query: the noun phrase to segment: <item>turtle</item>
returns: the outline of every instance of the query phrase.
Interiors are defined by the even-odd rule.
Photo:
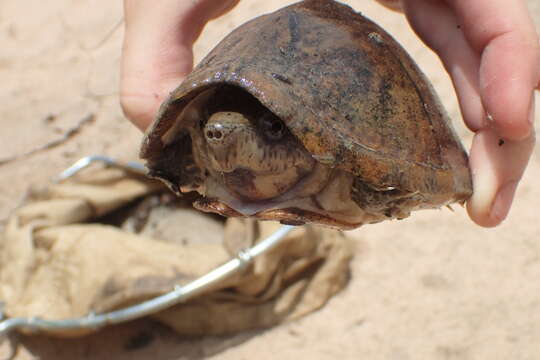
[[[163,180],[176,194],[195,192],[199,195],[193,204],[197,209],[230,217],[248,217],[294,225],[310,223],[341,229],[352,229],[365,224],[408,217],[413,210],[441,207],[456,202],[463,204],[472,193],[471,178],[467,155],[433,87],[406,51],[382,28],[348,6],[332,0],[305,0],[251,20],[232,31],[207,55],[161,105],[156,118],[145,134],[140,154],[146,162],[149,176]]]

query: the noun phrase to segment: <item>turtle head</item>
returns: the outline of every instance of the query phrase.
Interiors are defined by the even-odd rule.
[[[282,121],[269,111],[264,111],[253,114],[230,111],[218,111],[209,116],[201,130],[200,137],[204,140],[193,148],[196,157],[211,176],[222,180],[227,190],[236,196],[245,200],[262,200],[274,198],[279,196],[293,187],[313,168],[314,161],[310,155],[288,131]]]
[[[231,146],[240,141],[243,141],[247,134],[254,134],[254,128],[247,118],[243,114],[236,112],[217,112],[210,116],[203,129],[205,139],[208,145],[215,153],[219,154],[226,150]]]

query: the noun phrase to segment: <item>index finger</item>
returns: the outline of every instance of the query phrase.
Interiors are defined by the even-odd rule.
[[[461,25],[465,36],[471,45],[481,56],[481,60],[479,72],[480,90],[483,105],[495,129],[500,136],[508,139],[517,140],[526,138],[530,135],[533,119],[533,105],[532,98],[534,89],[538,86],[540,78],[540,48],[537,34],[524,0],[511,1],[503,0],[448,0],[447,2],[454,10],[458,19],[462,21]]]
[[[401,2],[400,0],[377,0],[380,4],[392,10],[397,11],[402,11],[402,7]]]

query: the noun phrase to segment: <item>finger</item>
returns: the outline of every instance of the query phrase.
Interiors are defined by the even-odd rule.
[[[219,1],[211,0],[197,0],[189,2],[184,2],[183,6],[187,6],[187,9],[182,11],[182,17],[179,23],[178,35],[180,36],[192,45],[196,41],[207,22],[224,14],[232,9],[238,4],[239,0],[223,0]]]
[[[392,10],[397,11],[403,11],[402,9],[402,5],[400,0],[377,0],[380,4]]]
[[[481,84],[481,64],[486,59],[481,59],[482,52],[478,51],[478,44],[472,42],[465,32],[469,30],[463,26],[467,22],[452,8],[447,5],[451,2],[420,0],[404,0],[404,9],[414,29],[425,42],[438,53],[451,76],[459,99],[464,120],[470,128],[476,131],[480,130],[475,138],[471,152],[471,166],[474,182],[474,194],[468,203],[469,214],[476,223],[485,226],[495,226],[506,217],[518,182],[522,175],[531,153],[534,142],[532,135],[522,141],[506,141],[499,147],[501,136],[497,134],[502,130],[485,121],[484,101],[479,100],[494,95],[484,93]],[[533,118],[533,105],[529,105],[531,109],[528,115]],[[511,52],[500,56],[513,56]],[[534,80],[527,83],[534,84],[539,80]],[[511,108],[513,104],[505,104]]]
[[[218,2],[214,0],[198,0],[196,2],[198,6],[196,9],[201,12],[203,17],[207,17],[209,21],[210,20],[219,17],[223,15],[232,9],[238,4],[240,0],[226,0]]]
[[[531,155],[535,141],[533,131],[528,139],[516,141],[503,139],[492,129],[488,128],[477,132],[474,139],[470,155],[470,163],[473,179],[474,193],[467,203],[467,208],[470,218],[479,225],[489,227],[496,226],[506,218],[512,202],[516,188]]]
[[[502,136],[509,139],[522,139],[528,137],[532,131],[533,113],[533,92],[539,77],[538,71],[540,64],[540,58],[531,47],[526,46],[518,40],[514,40],[515,36],[508,34],[492,41],[483,52],[480,68],[480,81],[481,91],[484,107],[492,120],[497,131]],[[521,54],[518,56],[508,56],[508,54]]]
[[[125,0],[125,28],[120,89],[120,99],[125,115],[143,130],[152,122],[159,107],[170,91],[176,87],[191,70],[193,66],[192,46],[207,22],[211,19],[219,16],[234,6],[239,0],[217,1],[210,0],[188,1],[164,0],[157,6],[153,3],[140,0]]]
[[[404,3],[405,12],[413,28],[429,47],[433,49],[439,56],[451,78],[458,98],[461,112],[466,125],[474,132],[486,126],[485,120],[486,116],[480,96],[480,87],[478,70],[480,63],[480,57],[470,45],[464,35],[460,24],[453,10],[444,1],[416,0],[409,0]]]
[[[120,101],[125,114],[136,126],[143,130],[151,123],[155,114],[167,91],[172,90],[177,82],[191,70],[193,58],[189,44],[192,34],[188,33],[177,34],[181,16],[188,8],[179,8],[177,4],[172,1],[164,1],[158,6],[149,7],[142,2],[131,0],[125,0],[124,4],[125,12],[125,30],[122,57],[120,89]]]
[[[525,1],[521,0],[512,1],[502,0],[455,0],[447,2],[452,5],[458,18],[462,21],[465,35],[471,45],[481,56],[479,75],[481,96],[486,112],[490,114],[495,130],[502,136],[508,139],[518,140],[529,137],[532,127],[532,97],[534,88],[538,86],[540,79],[540,47],[534,26],[529,16]]]

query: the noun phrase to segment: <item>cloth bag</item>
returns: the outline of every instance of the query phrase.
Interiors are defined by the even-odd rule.
[[[279,224],[235,218],[226,219],[192,210],[189,200],[176,198],[157,182],[114,168],[86,169],[70,180],[30,191],[27,202],[11,215],[0,238],[0,300],[8,317],[37,317],[50,320],[82,317],[92,312],[102,313],[132,305],[170,291],[195,279],[227,261],[241,250],[254,244],[278,229]],[[196,297],[151,316],[184,335],[223,334],[270,326],[302,316],[319,308],[347,284],[348,268],[352,255],[352,243],[344,234],[338,231],[304,225],[294,230],[274,249],[256,258],[252,265]],[[78,336],[94,330],[54,333],[60,336]]]

